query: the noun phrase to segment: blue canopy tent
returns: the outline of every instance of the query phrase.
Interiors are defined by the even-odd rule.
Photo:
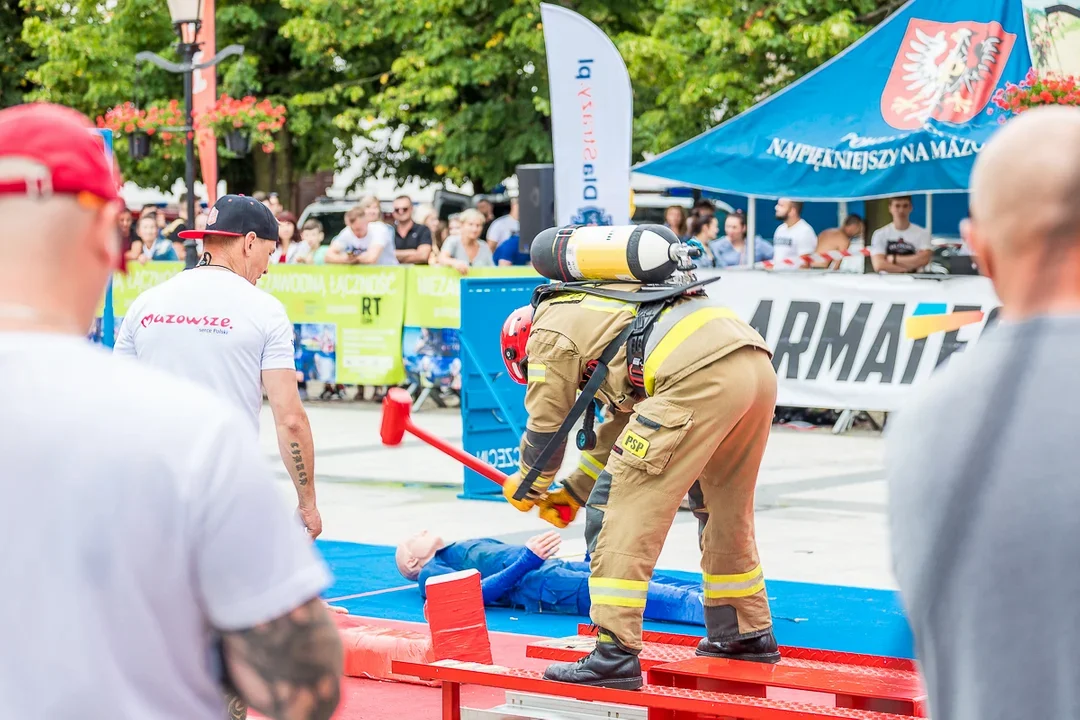
[[[993,93],[1008,82],[1019,83],[1033,66],[1021,0],[912,0],[860,40],[812,72],[738,116],[634,168],[636,172],[706,190],[758,198],[780,198],[841,203],[905,194],[927,196],[926,225],[931,224],[929,196],[942,193],[965,193],[976,154],[998,126],[999,116],[988,112]],[[1044,0],[1023,0],[1041,8]],[[967,206],[962,195],[951,204]],[[756,202],[749,202],[752,221]]]

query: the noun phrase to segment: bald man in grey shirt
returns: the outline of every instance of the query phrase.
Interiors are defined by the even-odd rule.
[[[933,720],[1060,720],[1080,718],[1080,608],[1080,487],[1076,440],[1080,411],[1080,109],[1059,107],[1029,111],[997,133],[981,153],[972,176],[972,217],[961,229],[1002,302],[1001,322],[925,384],[896,418],[888,434],[889,509],[894,566],[927,684]]]

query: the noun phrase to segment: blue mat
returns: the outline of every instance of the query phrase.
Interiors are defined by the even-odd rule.
[[[780,644],[821,649],[910,658],[914,658],[912,637],[897,593],[892,591],[770,580],[767,585],[777,640]],[[324,541],[317,541],[317,545],[334,573],[335,584],[322,596],[332,598],[390,589],[410,584],[396,572],[393,547]],[[528,613],[518,610],[491,608],[486,612],[489,630],[552,637],[574,635],[578,624],[589,620],[583,617]],[[424,622],[423,603],[417,586],[407,589],[336,602],[352,614],[394,620]],[[663,623],[645,622],[645,629],[702,636],[703,627]],[[669,575],[700,581],[700,574],[664,570]]]

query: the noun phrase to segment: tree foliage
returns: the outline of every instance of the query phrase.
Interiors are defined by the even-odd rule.
[[[283,30],[303,44],[306,52],[360,51],[391,60],[362,101],[335,118],[338,125],[378,143],[368,157],[368,174],[390,168],[398,177],[443,178],[489,187],[511,174],[518,163],[551,161],[551,145],[545,51],[538,2],[519,0],[282,0],[299,13]],[[635,158],[672,147],[746,108],[846,48],[899,4],[896,0],[778,0],[752,2],[733,0],[628,0],[618,3],[582,0],[563,3],[593,21],[614,40],[628,67],[634,89],[635,115]],[[389,135],[395,142],[379,141]]]
[[[643,108],[640,103],[635,123],[635,151],[663,152],[743,111],[820,65],[860,38],[901,3],[891,0],[764,0],[736,2],[729,0],[666,0],[664,10],[647,36],[622,38],[618,43],[635,87],[650,93]]]
[[[165,3],[160,0],[129,0],[107,4],[94,0],[21,0],[25,8],[33,7],[38,11],[23,23],[22,38],[42,62],[26,74],[37,88],[29,97],[70,105],[95,118],[116,105],[132,100],[144,107],[183,98],[182,78],[146,64],[137,67],[133,57],[145,49],[177,62],[176,38]],[[286,193],[296,173],[335,166],[336,142],[343,143],[347,137],[332,121],[345,107],[346,97],[315,104],[303,102],[302,95],[311,88],[330,87],[344,75],[330,61],[308,64],[292,57],[293,43],[279,31],[290,15],[277,0],[219,0],[216,17],[218,50],[233,42],[245,46],[244,57],[226,59],[218,68],[219,92],[239,97],[253,93],[287,105],[289,113],[288,131],[273,158],[254,157],[231,160],[224,153],[220,159],[222,174],[234,189],[248,191],[255,187],[258,165],[265,171],[263,180],[267,182],[273,165],[280,165],[276,180]],[[135,163],[126,156],[126,142],[117,146],[125,177],[147,187],[168,187],[183,174],[183,154],[152,142],[152,156]]]
[[[33,50],[22,40],[22,29],[31,12],[17,3],[7,1],[0,4],[0,108],[20,104],[24,101],[26,94],[33,89],[29,75],[38,62]]]
[[[400,178],[447,179],[460,183],[469,180],[478,188],[490,187],[508,176],[519,163],[551,161],[551,148],[547,84],[539,3],[516,0],[381,0],[374,2],[351,0],[282,0],[299,13],[284,29],[311,54],[335,52],[379,58],[383,65],[371,68],[363,99],[334,120],[341,127],[368,139],[374,145],[368,154],[368,175],[387,168]],[[582,0],[575,9],[614,33],[643,31],[651,11],[646,2],[631,0],[616,3]]]
[[[538,0],[217,0],[218,49],[232,42],[245,45],[244,58],[227,61],[219,71],[219,89],[235,97],[253,94],[287,105],[289,119],[274,156],[223,162],[223,174],[235,188],[288,184],[300,171],[339,168],[356,156],[364,160],[360,180],[379,175],[434,181],[472,182],[481,191],[511,175],[516,164],[551,161],[550,115],[544,42]],[[613,39],[628,67],[634,90],[634,159],[672,147],[747,108],[838,53],[887,16],[901,0],[564,0],[563,4],[591,19]],[[182,96],[179,78],[147,66],[136,81],[134,54],[144,49],[175,58],[175,37],[162,0],[22,0],[18,12],[0,11],[0,30],[21,21],[25,54],[9,42],[0,51],[0,62],[36,88],[30,96],[66,103],[94,115],[129,99],[164,101]],[[124,170],[140,184],[169,185],[182,174],[182,163],[158,155]]]

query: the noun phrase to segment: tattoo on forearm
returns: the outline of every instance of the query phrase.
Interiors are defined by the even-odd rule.
[[[239,688],[248,704],[258,712],[273,718],[293,718],[305,720],[326,720],[333,714],[340,700],[340,682],[343,658],[338,630],[319,601],[315,600],[276,620],[247,630],[225,634],[225,646],[232,677],[244,679]]]
[[[247,706],[242,699],[237,696],[230,693],[226,696],[228,703],[229,720],[246,720],[248,715],[247,712]]]
[[[307,486],[309,479],[305,467],[303,456],[298,443],[294,442],[290,445],[292,459],[297,472],[298,482],[301,486]]]

